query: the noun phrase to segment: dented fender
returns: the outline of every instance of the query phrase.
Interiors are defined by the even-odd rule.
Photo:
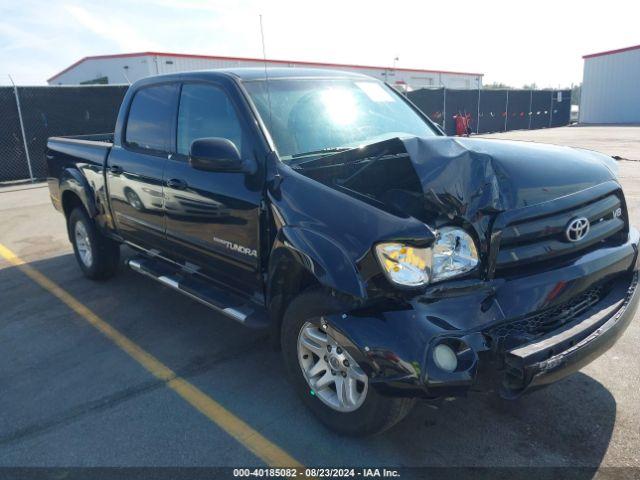
[[[280,229],[278,236],[278,244],[271,254],[275,265],[281,254],[280,249],[287,249],[290,253],[289,258],[293,258],[314,276],[322,286],[358,298],[366,298],[366,290],[355,267],[354,263],[340,246],[327,237],[310,229],[292,226],[286,226]]]

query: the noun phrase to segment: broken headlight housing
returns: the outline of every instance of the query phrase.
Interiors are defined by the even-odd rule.
[[[433,245],[426,248],[419,248],[397,242],[382,243],[375,246],[375,251],[379,262],[387,278],[394,284],[407,287],[417,287],[458,276],[467,273],[475,268],[479,262],[476,244],[471,236],[461,228],[449,226],[438,230]]]

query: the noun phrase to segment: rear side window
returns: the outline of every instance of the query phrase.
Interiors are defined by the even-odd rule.
[[[196,139],[210,137],[218,137],[227,139],[233,142],[242,155],[243,135],[241,125],[233,106],[226,93],[217,87],[206,84],[184,84],[181,93],[178,117],[177,136],[177,153],[188,155],[191,143]]]
[[[171,84],[165,84],[141,89],[135,95],[131,104],[125,135],[125,142],[132,147],[165,152],[169,151],[171,143],[171,134],[175,109],[175,101],[177,93],[177,85]]]

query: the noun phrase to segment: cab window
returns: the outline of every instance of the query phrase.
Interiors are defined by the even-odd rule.
[[[164,84],[141,89],[135,94],[130,107],[125,133],[125,143],[130,147],[154,151],[165,152],[170,152],[173,120],[175,113],[175,100],[177,93],[177,84]]]
[[[196,139],[210,137],[218,137],[228,139],[234,143],[242,155],[243,141],[243,134],[240,121],[230,100],[224,91],[212,85],[206,84],[185,84],[182,88],[178,113],[177,136],[177,153],[188,156],[191,143]]]

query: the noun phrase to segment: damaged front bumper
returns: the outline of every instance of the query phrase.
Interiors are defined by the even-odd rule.
[[[327,318],[332,334],[348,347],[351,354],[367,372],[372,386],[383,394],[429,398],[462,395],[471,390],[495,390],[505,398],[514,398],[564,377],[583,367],[611,347],[633,319],[640,297],[638,290],[638,232],[632,228],[625,244],[597,250],[557,269],[514,279],[498,279],[487,282],[461,283],[434,290],[407,302],[387,302]],[[434,359],[434,349],[443,343],[455,352],[457,363],[454,371],[443,371]]]
[[[612,346],[628,326],[635,314],[640,296],[637,286],[638,280],[638,270],[617,280],[606,295],[595,307],[580,315],[573,321],[533,342],[509,350],[504,353],[504,370],[500,387],[501,395],[506,398],[515,398],[525,391],[534,389],[556,381],[578,370],[599,356]]]

